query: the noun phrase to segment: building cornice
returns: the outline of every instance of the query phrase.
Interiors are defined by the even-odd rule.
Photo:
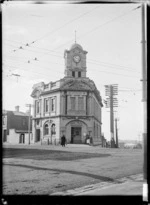
[[[32,120],[38,120],[42,119],[40,120],[46,119],[61,118],[71,119],[78,120],[82,119],[87,120],[91,120],[89,119],[93,118],[101,124],[102,124],[102,122],[98,120],[95,116],[91,115],[84,115],[80,116],[72,115],[54,115],[56,116],[51,116],[37,117],[32,118]]]

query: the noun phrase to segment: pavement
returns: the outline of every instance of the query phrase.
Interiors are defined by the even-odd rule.
[[[74,195],[78,196],[83,195],[121,195],[141,195],[142,197],[143,190],[142,192],[143,186],[143,174],[136,174],[138,175],[133,175],[119,179],[118,179],[116,183],[104,182],[99,183],[92,185],[85,186],[80,188],[77,188],[72,190],[68,190],[64,192],[58,192],[51,194],[54,195]]]

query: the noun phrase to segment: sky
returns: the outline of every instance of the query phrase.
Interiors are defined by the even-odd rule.
[[[88,52],[87,57],[87,76],[94,81],[104,101],[106,99],[105,92],[105,85],[118,84],[118,106],[115,110],[115,115],[118,119],[118,135],[120,139],[142,140],[143,121],[142,98],[142,85],[141,81],[142,76],[141,59],[141,11],[140,4],[71,4],[65,3],[34,4],[22,2],[5,2],[2,6],[2,32],[3,54],[3,109],[8,110],[14,110],[16,105],[20,105],[20,111],[26,112],[28,109],[25,104],[33,103],[33,99],[31,98],[32,88],[35,83],[43,82],[47,83],[51,81],[56,81],[64,77],[64,50],[69,49],[75,41],[75,30],[76,32],[76,41]],[[110,108],[102,107],[102,131],[107,140],[110,140]]]

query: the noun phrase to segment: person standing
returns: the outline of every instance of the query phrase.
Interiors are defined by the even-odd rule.
[[[62,147],[65,147],[66,142],[66,138],[64,134],[61,138],[61,143]]]

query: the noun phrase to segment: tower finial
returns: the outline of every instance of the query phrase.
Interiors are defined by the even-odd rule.
[[[76,42],[76,29],[75,31],[75,44]]]

